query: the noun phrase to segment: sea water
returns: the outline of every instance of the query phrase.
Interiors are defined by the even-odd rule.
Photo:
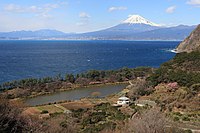
[[[48,41],[16,40],[18,41],[10,40],[4,41],[0,41],[0,83],[27,78],[37,78],[51,76],[55,76],[59,74],[63,75],[66,73],[70,73],[74,74],[87,71],[92,69],[101,70],[105,70],[118,69],[124,67],[128,67],[132,68],[142,66],[159,67],[163,63],[169,60],[174,57],[175,53],[169,51],[173,49],[181,42],[163,41]]]

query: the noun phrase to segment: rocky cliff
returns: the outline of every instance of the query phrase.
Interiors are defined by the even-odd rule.
[[[181,43],[179,45],[176,49],[176,50],[178,53],[185,52],[189,53],[193,51],[200,51],[200,24],[190,35],[189,37],[188,37]]]

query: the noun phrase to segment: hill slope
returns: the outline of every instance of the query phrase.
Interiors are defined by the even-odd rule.
[[[185,39],[177,48],[176,51],[180,53],[181,52],[189,52],[196,51],[200,51],[200,24],[190,35],[190,36]]]

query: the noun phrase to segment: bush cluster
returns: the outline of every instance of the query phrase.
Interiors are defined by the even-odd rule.
[[[184,53],[178,54],[170,61],[166,63],[165,63],[151,75],[148,79],[151,83],[151,85],[155,86],[161,83],[177,82],[179,85],[184,86],[190,87],[194,84],[196,84],[200,83],[200,52],[194,52],[190,53]]]
[[[117,124],[116,122],[119,121],[124,120],[129,117],[120,112],[117,107],[114,107],[109,104],[111,103],[101,103],[101,104],[94,106],[95,107],[91,110],[82,110],[84,109],[74,110],[73,112],[73,116],[79,119],[80,123],[82,127],[82,128],[81,132],[90,133],[90,132],[93,133],[102,131],[102,130],[107,128],[110,129],[115,129],[115,128]]]

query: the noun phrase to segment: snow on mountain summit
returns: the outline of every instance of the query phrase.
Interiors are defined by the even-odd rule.
[[[129,15],[128,20],[127,18],[124,22],[123,20],[123,23],[128,24],[144,24],[154,26],[161,26],[161,25],[154,23],[144,18],[139,15]]]

